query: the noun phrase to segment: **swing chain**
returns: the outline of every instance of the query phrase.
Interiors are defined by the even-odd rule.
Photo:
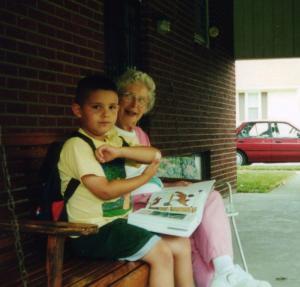
[[[6,155],[4,145],[1,145],[1,161],[2,173],[4,181],[4,189],[8,196],[7,205],[9,210],[11,214],[11,225],[13,229],[13,233],[15,242],[14,243],[19,266],[19,270],[23,287],[28,287],[27,278],[28,274],[25,267],[25,259],[21,241],[20,234],[20,230],[17,216],[15,212],[15,201],[12,193],[12,189],[10,177],[8,170]]]

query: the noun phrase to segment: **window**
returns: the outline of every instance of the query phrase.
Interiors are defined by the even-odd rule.
[[[244,121],[245,119],[245,93],[239,93],[238,106],[239,104],[239,118],[240,122]]]
[[[248,98],[248,102],[247,106],[248,112],[248,120],[257,120],[259,117],[259,95],[258,93],[254,93],[252,92],[247,94]]]
[[[268,115],[268,97],[267,92],[251,91],[247,92],[240,92],[239,91],[237,101],[238,99],[238,119],[240,122],[245,121],[249,121],[262,120],[267,119]]]
[[[195,24],[194,43],[195,42],[204,46],[209,47],[209,37],[208,33],[209,19],[208,0],[194,0],[195,6],[195,22],[194,20]]]
[[[279,138],[298,138],[299,136],[299,131],[290,125],[285,123],[272,123],[272,133],[273,137]]]
[[[256,123],[249,132],[249,136],[252,137],[271,137],[271,135],[269,131],[269,124],[267,123]]]

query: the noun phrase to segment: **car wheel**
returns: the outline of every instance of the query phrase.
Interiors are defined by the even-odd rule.
[[[244,165],[248,164],[247,156],[241,151],[237,150],[236,155],[236,162],[238,166]]]

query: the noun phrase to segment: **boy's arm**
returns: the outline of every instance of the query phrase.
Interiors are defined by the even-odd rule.
[[[124,158],[142,163],[150,163],[155,159],[156,159],[160,160],[161,156],[160,151],[155,148],[151,147],[140,146],[128,147],[120,147],[122,148],[113,147],[109,145],[103,145],[96,149],[96,150],[95,154],[97,159],[102,163],[108,162],[116,158]]]
[[[144,171],[141,175],[128,179],[123,179],[108,181],[105,177],[101,176],[91,175],[86,175],[81,178],[82,182],[86,187],[89,190],[95,195],[100,198],[104,200],[108,200],[113,199],[130,192],[149,181],[156,173],[159,166],[159,159],[155,159]]]

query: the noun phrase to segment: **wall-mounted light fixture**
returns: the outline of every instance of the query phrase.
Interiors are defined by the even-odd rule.
[[[159,19],[161,20],[157,20],[157,32],[162,33],[160,34],[165,34],[171,32],[171,22],[169,20],[163,19]]]
[[[211,38],[215,38],[218,37],[220,32],[218,27],[214,26],[212,26],[210,27],[208,33],[209,31],[209,35]]]

